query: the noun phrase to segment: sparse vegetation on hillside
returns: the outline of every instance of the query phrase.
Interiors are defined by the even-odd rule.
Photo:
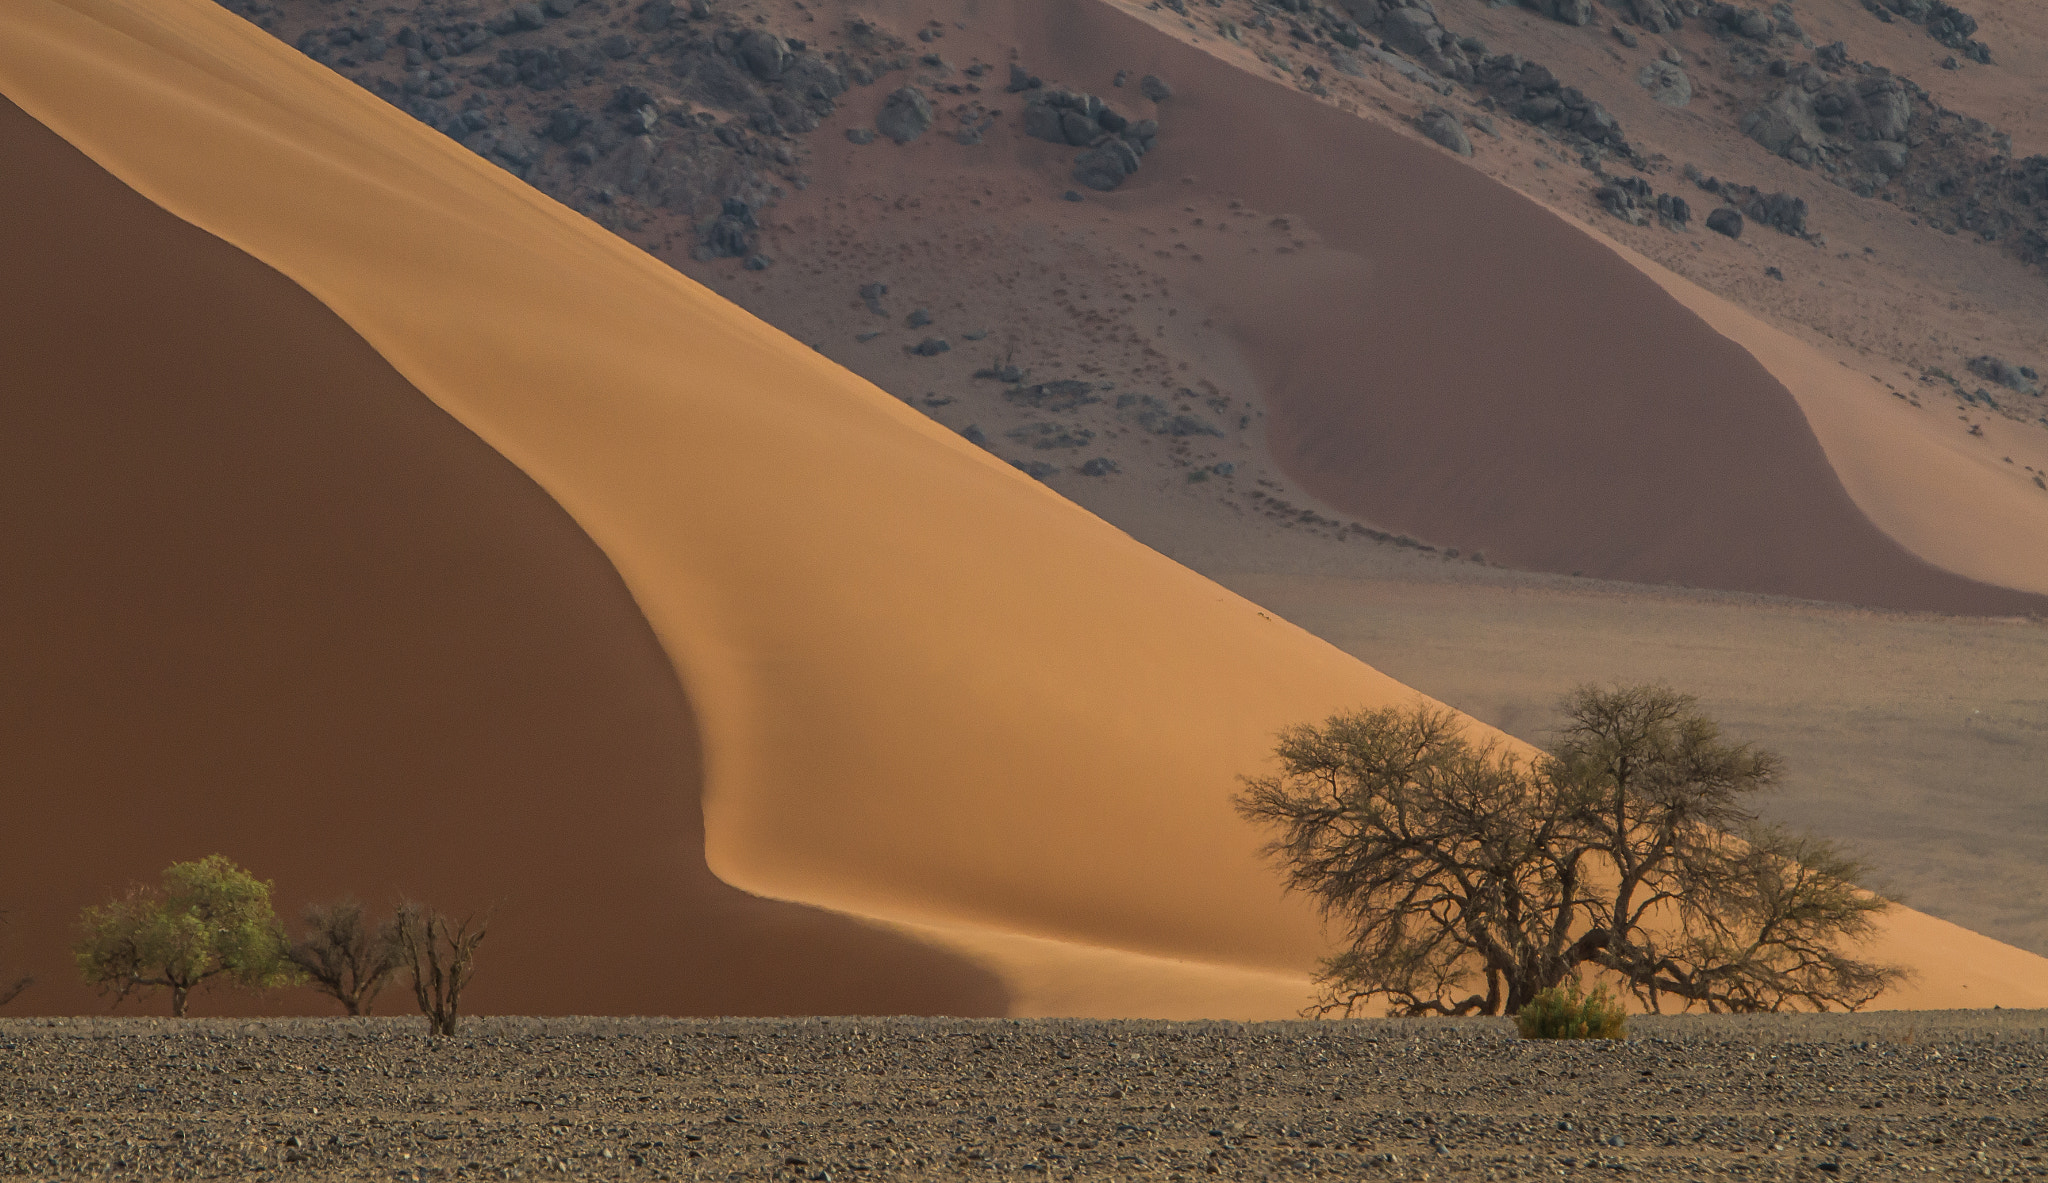
[[[270,885],[218,854],[193,862],[174,863],[164,871],[160,887],[136,885],[124,895],[84,910],[74,954],[85,980],[113,993],[117,1004],[138,988],[164,988],[170,992],[172,1015],[184,1018],[192,990],[216,978],[259,989],[288,984],[296,975],[288,954],[288,940],[270,902]]]
[[[1661,687],[1581,688],[1562,704],[1568,723],[1546,756],[1527,762],[1495,743],[1472,744],[1454,713],[1426,706],[1356,712],[1281,733],[1278,775],[1248,778],[1238,806],[1245,817],[1282,831],[1268,851],[1283,863],[1290,888],[1308,893],[1345,930],[1350,945],[1325,962],[1318,1013],[1346,1013],[1379,997],[1398,1015],[1514,1014],[1590,965],[1617,976],[1650,1011],[1667,1002],[1738,1012],[1862,1007],[1899,978],[1898,969],[1854,959],[1846,949],[1870,935],[1887,901],[1855,885],[1866,869],[1828,844],[1758,825],[1746,802],[1778,779],[1775,755],[1725,740],[1692,698]]]

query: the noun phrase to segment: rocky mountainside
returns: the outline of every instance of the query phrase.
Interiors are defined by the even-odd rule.
[[[899,289],[885,308],[886,264],[917,247],[905,242],[822,242],[777,220],[780,206],[818,182],[821,149],[944,137],[968,152],[1005,128],[1073,151],[1066,186],[1041,198],[1074,201],[1120,186],[1160,142],[1172,80],[1121,74],[1098,94],[1010,56],[952,50],[967,22],[889,20],[832,5],[734,0],[433,0],[360,8],[325,0],[221,0],[225,5],[542,190],[703,281],[1038,477],[1134,478],[1183,491],[1206,480],[1228,514],[1341,540],[1398,538],[1316,503],[1264,455],[1260,403],[1243,375],[1186,340],[1153,339],[1127,306],[1139,291],[1167,291],[1170,278],[1134,248],[1128,265],[1148,275],[1112,304],[1066,318],[1005,315],[1003,322],[928,328],[936,302],[966,293]],[[2009,134],[1949,105],[1893,64],[1859,58],[1846,38],[1817,39],[1807,25],[1919,26],[1942,67],[1959,74],[2008,70],[1994,35],[1964,11],[1928,0],[1800,0],[1762,7],[1693,0],[1156,0],[1143,15],[1360,117],[1403,124],[1536,197],[1578,212],[1609,234],[1747,307],[1809,336],[1849,341],[1893,373],[1899,399],[1951,403],[1974,432],[1981,416],[2048,428],[2039,393],[2039,318],[2048,312],[2048,156],[2014,157]],[[1854,309],[1802,285],[1801,256],[1707,245],[1764,233],[1811,251],[1820,288],[1855,266],[1881,274]],[[794,275],[741,278],[820,256],[872,260],[872,271],[831,300],[815,300]],[[1924,318],[1928,302],[1979,284],[1985,251],[2007,260],[1998,298],[1974,305],[1968,328]],[[903,333],[901,355],[928,359],[972,345],[985,385],[945,386],[936,373],[857,346]],[[1051,279],[1004,294],[1048,311],[1073,299]],[[1071,359],[1077,344],[1144,341],[1132,359]],[[1926,230],[1952,241],[1901,248],[1866,232],[1874,217],[1893,235]],[[1064,491],[1116,518],[1118,497],[1100,483]],[[1284,227],[1286,211],[1237,208],[1229,216]],[[2048,494],[2048,474],[2023,458],[2014,465]],[[860,195],[810,191],[812,209]],[[846,308],[878,318],[849,335]],[[1856,224],[1861,250],[1844,249],[1845,220]]]

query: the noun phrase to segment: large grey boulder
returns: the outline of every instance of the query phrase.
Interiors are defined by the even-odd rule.
[[[786,43],[779,37],[757,30],[748,33],[738,47],[738,57],[751,73],[763,80],[770,81],[780,78],[789,64],[792,55]]]
[[[1472,144],[1456,115],[1442,107],[1432,107],[1417,117],[1415,123],[1418,129],[1431,140],[1461,156],[1472,156]]]
[[[1083,153],[1076,159],[1072,175],[1075,181],[1089,188],[1104,192],[1114,190],[1129,176],[1136,172],[1139,166],[1139,154],[1123,139],[1112,139],[1101,147]]]
[[[1811,163],[1827,138],[1818,125],[1813,108],[1813,98],[1800,87],[1787,87],[1742,120],[1740,130],[1768,151],[1803,164]]]
[[[1595,14],[1591,0],[1524,0],[1524,5],[1560,22],[1581,27],[1592,23]]]
[[[1693,93],[1688,74],[1678,65],[1659,59],[1646,64],[1638,74],[1638,81],[1659,104],[1682,109],[1688,105]]]
[[[928,99],[915,87],[902,87],[887,96],[875,121],[875,129],[900,144],[906,144],[918,138],[934,124],[934,114]]]

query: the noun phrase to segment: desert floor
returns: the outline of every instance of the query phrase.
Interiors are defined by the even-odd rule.
[[[940,1176],[1495,1179],[1631,1173],[1663,1178],[2047,1177],[2048,1011],[1960,1011],[1873,1015],[1637,1018],[1626,1042],[1561,1044],[1518,1041],[1506,1020],[1382,1020],[1246,1024],[1121,1021],[477,1019],[455,1040],[429,1041],[419,1020],[22,1020],[0,1023],[1,1176],[12,1177],[518,1178],[566,1175],[695,1179],[888,1179]]]

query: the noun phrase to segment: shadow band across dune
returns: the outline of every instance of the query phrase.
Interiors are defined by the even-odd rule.
[[[1433,146],[1241,70],[1100,0],[1059,0],[1016,18],[1029,63],[1045,75],[1096,86],[1120,69],[1157,72],[1174,82],[1155,159],[1107,203],[1166,204],[1195,188],[1286,216],[1318,240],[1290,258],[1261,253],[1250,266],[1210,258],[1197,279],[1260,381],[1276,459],[1319,498],[1373,523],[1524,568],[1909,609],[1997,615],[2048,612],[2048,597],[1978,582],[1929,565],[1878,529],[1849,496],[1790,392],[1773,373],[1590,233]]]
[[[333,313],[279,273],[145,200],[8,101],[0,103],[0,343],[0,609],[6,620],[0,747],[6,754],[7,855],[0,859],[0,972],[21,967],[39,979],[9,1013],[77,1014],[106,1006],[80,983],[66,952],[79,908],[174,861],[220,851],[275,882],[282,909],[351,892],[379,905],[402,891],[457,909],[500,904],[469,1005],[478,1012],[633,1014],[1006,1013],[1007,992],[987,970],[903,935],[823,909],[755,897],[720,882],[705,865],[699,731],[671,664],[607,558],[540,487],[418,392]],[[194,1001],[204,1013],[322,1011],[330,1004],[301,991],[261,999],[222,990]]]

